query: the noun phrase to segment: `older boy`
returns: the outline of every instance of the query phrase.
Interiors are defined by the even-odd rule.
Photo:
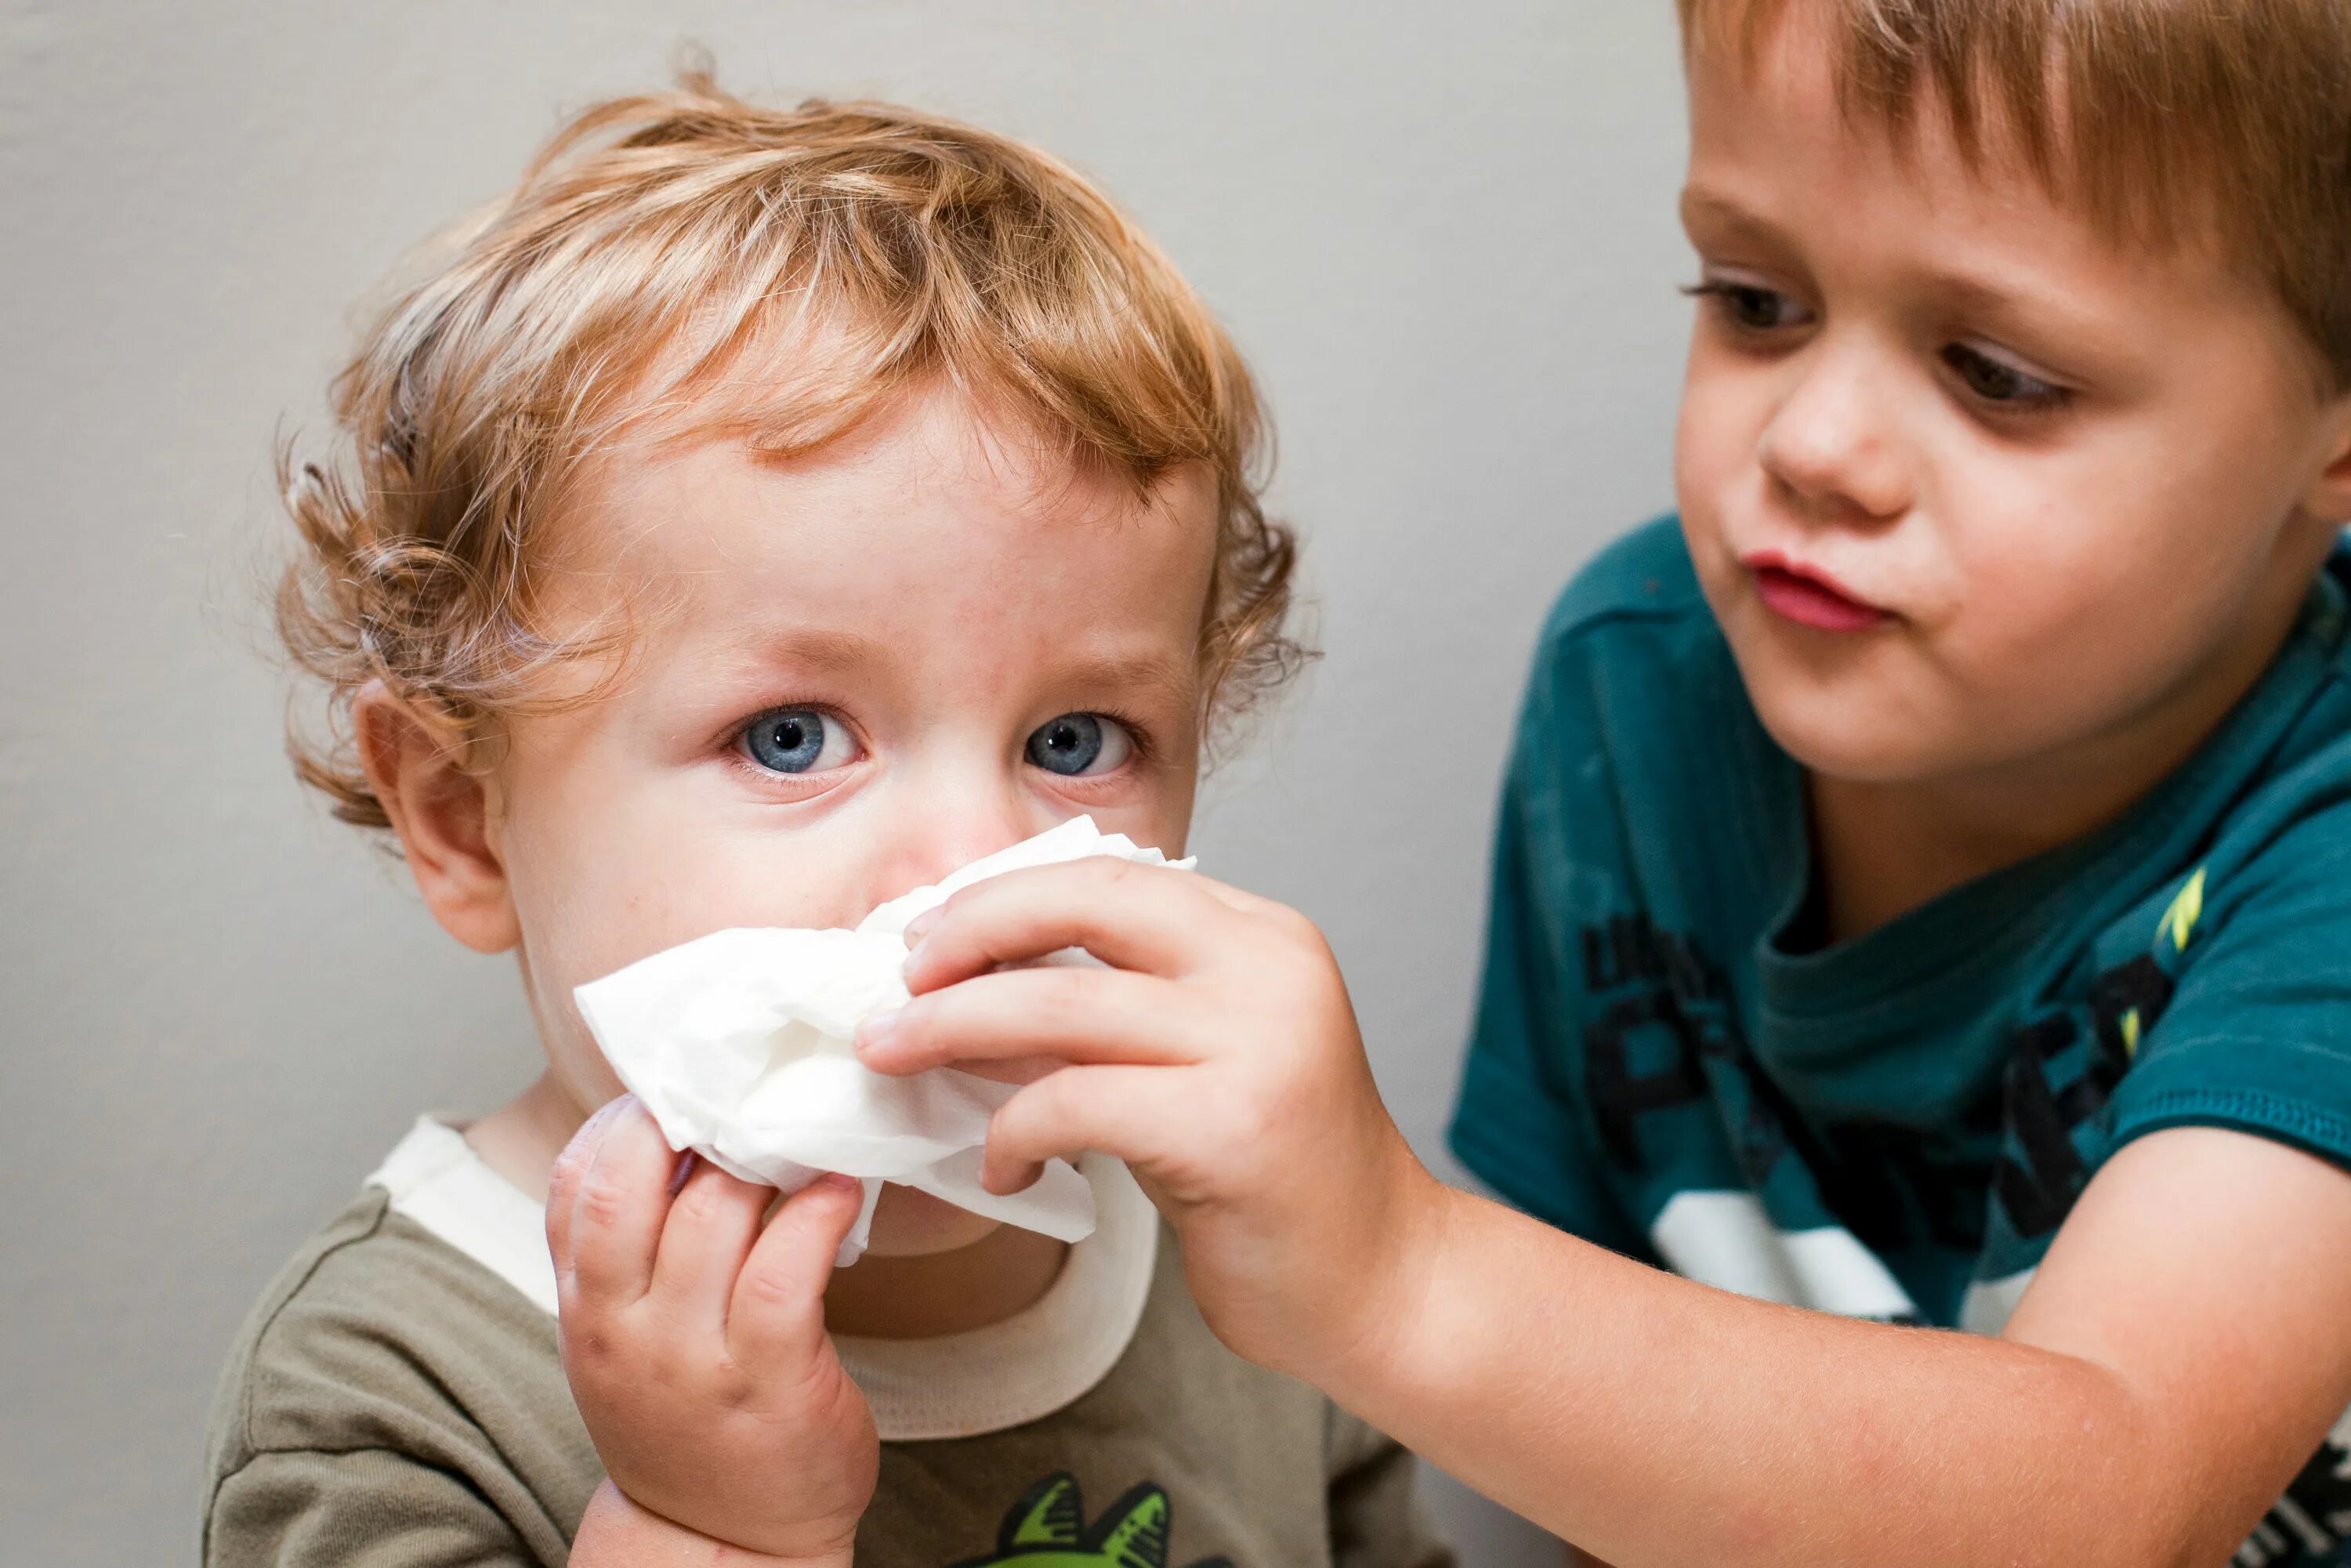
[[[1080,1062],[1009,1103],[992,1145],[999,1174],[1070,1146],[1118,1149],[1167,1202],[1210,1322],[1243,1353],[1302,1374],[1465,1478],[1621,1568],[1646,1563],[2351,1563],[2351,13],[2337,0],[1687,0],[1691,157],[1682,211],[1702,269],[1677,455],[1680,522],[1633,534],[1570,587],[1543,637],[1503,800],[1488,977],[1454,1139],[1464,1159],[1533,1218],[1437,1186],[1405,1153],[1372,1094],[1328,955],[1296,918],[1134,868],[1037,872],[964,894],[914,952],[914,1006],[870,1032],[868,1061],[893,1067],[1051,1048]],[[987,965],[1080,938],[1130,976],[981,975]],[[1059,1034],[1022,1022],[1080,985],[1088,1010]]]
[[[882,900],[1079,813],[1176,852],[1186,836],[1205,723],[1281,671],[1290,540],[1258,510],[1254,391],[1228,340],[1158,252],[1088,183],[1043,154],[979,131],[882,105],[766,111],[690,78],[682,91],[593,108],[561,134],[510,198],[377,323],[338,385],[341,465],[298,472],[287,495],[307,547],[281,605],[292,648],[326,683],[356,747],[297,753],[351,821],[392,829],[431,914],[468,947],[516,956],[549,1066],[517,1101],[462,1128],[424,1121],[269,1290],[229,1365],[214,1427],[204,1553],[213,1564],[824,1563],[1141,1567],[1444,1563],[1412,1514],[1409,1459],[1305,1387],[1232,1358],[1201,1323],[1148,1203],[1115,1161],[1088,1159],[1100,1228],[1072,1248],[891,1187],[862,1262],[835,1273],[834,1250],[859,1207],[854,1184],[819,1182],[762,1223],[773,1193],[674,1156],[634,1102],[617,1102],[560,1172],[557,1154],[616,1085],[571,1002],[572,988],[662,947],[728,925],[848,925]]]

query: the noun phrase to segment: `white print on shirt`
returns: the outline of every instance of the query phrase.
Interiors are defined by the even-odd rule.
[[[1899,1322],[1924,1322],[1918,1310],[1882,1261],[1843,1227],[1833,1225],[1796,1231],[1781,1230],[1772,1224],[1760,1197],[1751,1192],[1683,1190],[1669,1199],[1652,1227],[1651,1239],[1666,1264],[1682,1277],[1754,1298],[1856,1317]]]

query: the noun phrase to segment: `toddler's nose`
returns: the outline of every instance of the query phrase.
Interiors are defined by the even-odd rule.
[[[1050,821],[1034,821],[1012,800],[934,800],[911,804],[888,835],[888,847],[875,860],[872,903],[877,904],[918,887],[935,883],[963,865],[1017,843],[1053,825]]]

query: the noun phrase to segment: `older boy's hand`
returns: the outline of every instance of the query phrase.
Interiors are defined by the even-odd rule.
[[[1060,1065],[1020,1091],[993,1118],[982,1176],[998,1192],[1026,1186],[1044,1158],[1093,1148],[1125,1158],[1181,1234],[1188,1281],[1210,1325],[1239,1354],[1310,1378],[1335,1359],[1359,1355],[1410,1307],[1420,1233],[1441,1211],[1437,1183],[1416,1161],[1376,1093],[1342,976],[1319,930],[1297,912],[1191,873],[1100,858],[1003,875],[971,886],[909,929],[911,1004],[861,1030],[859,1053],[877,1071],[909,1072],[948,1063],[1004,1077],[1031,1077],[1040,1058]],[[1004,968],[1078,946],[1111,966]]]
[[[590,1118],[555,1164],[547,1221],[559,1283],[562,1356],[577,1404],[614,1484],[638,1507],[716,1541],[796,1563],[848,1564],[856,1526],[872,1495],[879,1466],[876,1430],[865,1400],[846,1375],[824,1330],[822,1299],[837,1249],[861,1207],[857,1184],[829,1177],[789,1198],[763,1227],[762,1216],[776,1194],[696,1162],[684,1170],[634,1097],[622,1097]]]

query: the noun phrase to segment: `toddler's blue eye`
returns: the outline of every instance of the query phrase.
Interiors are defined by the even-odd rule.
[[[1091,713],[1070,713],[1049,721],[1029,735],[1025,755],[1031,763],[1056,775],[1073,777],[1113,771],[1130,757],[1134,742],[1123,727],[1114,720]]]
[[[771,710],[750,722],[742,732],[741,742],[745,753],[759,766],[782,774],[799,774],[814,770],[820,761],[838,767],[843,759],[839,754],[846,747],[847,731],[816,710],[805,708]]]

